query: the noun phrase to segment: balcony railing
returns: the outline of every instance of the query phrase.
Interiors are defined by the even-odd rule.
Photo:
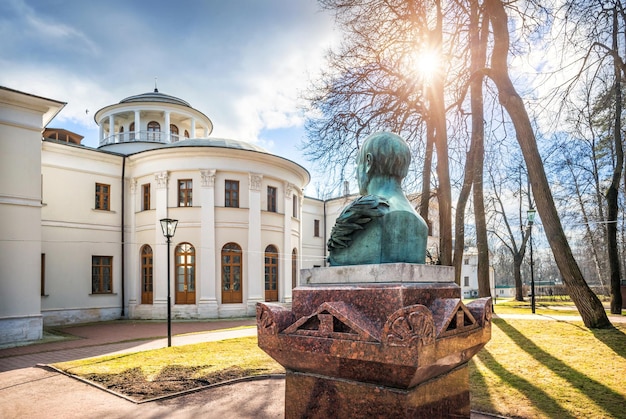
[[[128,132],[118,133],[107,137],[101,140],[100,141],[99,145],[102,146],[121,143],[140,142],[150,142],[168,144],[167,133],[163,132],[147,131],[136,131],[134,132]],[[184,138],[175,134],[170,134],[170,142],[176,142]]]

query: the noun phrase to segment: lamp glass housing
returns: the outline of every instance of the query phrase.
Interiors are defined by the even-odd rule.
[[[163,234],[166,238],[171,238],[174,236],[176,229],[178,221],[178,220],[167,218],[160,220],[162,230]]]
[[[533,224],[535,219],[536,211],[534,208],[529,208],[531,209],[527,210],[527,219],[529,224]]]

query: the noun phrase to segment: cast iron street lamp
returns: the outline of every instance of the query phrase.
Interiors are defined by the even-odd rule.
[[[167,240],[167,327],[168,347],[172,346],[171,345],[171,302],[170,265],[170,248],[171,238],[174,236],[178,221],[178,220],[166,218],[160,220],[162,231]]]
[[[533,251],[532,228],[536,214],[536,210],[531,206],[527,212],[527,217],[529,230],[530,250],[530,260],[531,282],[531,310],[534,315],[535,313],[535,294],[534,271]]]

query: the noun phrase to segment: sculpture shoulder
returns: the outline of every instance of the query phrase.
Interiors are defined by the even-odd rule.
[[[428,228],[426,223],[422,217],[414,211],[399,210],[395,211],[392,210],[386,214],[384,218],[385,228],[388,229],[410,230],[414,233],[416,229],[421,234],[425,233],[427,236]]]
[[[389,204],[387,200],[379,196],[373,195],[366,195],[360,197],[348,205],[342,212],[337,219],[328,242],[328,249],[330,250],[350,247],[352,239],[352,234],[357,231],[365,229],[372,220],[383,216],[389,212]]]

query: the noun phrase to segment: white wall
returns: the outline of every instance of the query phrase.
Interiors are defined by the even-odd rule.
[[[44,126],[63,107],[62,103],[6,89],[0,87],[0,231],[2,231],[0,238],[0,345],[42,338],[42,321],[40,313],[41,248],[41,139]]]
[[[45,276],[45,295],[42,299],[41,310],[45,324],[53,325],[120,318],[122,304],[121,237],[122,204],[121,187],[122,157],[75,146],[44,142],[42,148],[43,205],[41,219],[41,230],[42,251],[46,257]],[[93,294],[91,282],[92,256],[111,256],[113,264],[113,285],[111,294]],[[110,184],[110,211],[95,209],[95,183]]]

